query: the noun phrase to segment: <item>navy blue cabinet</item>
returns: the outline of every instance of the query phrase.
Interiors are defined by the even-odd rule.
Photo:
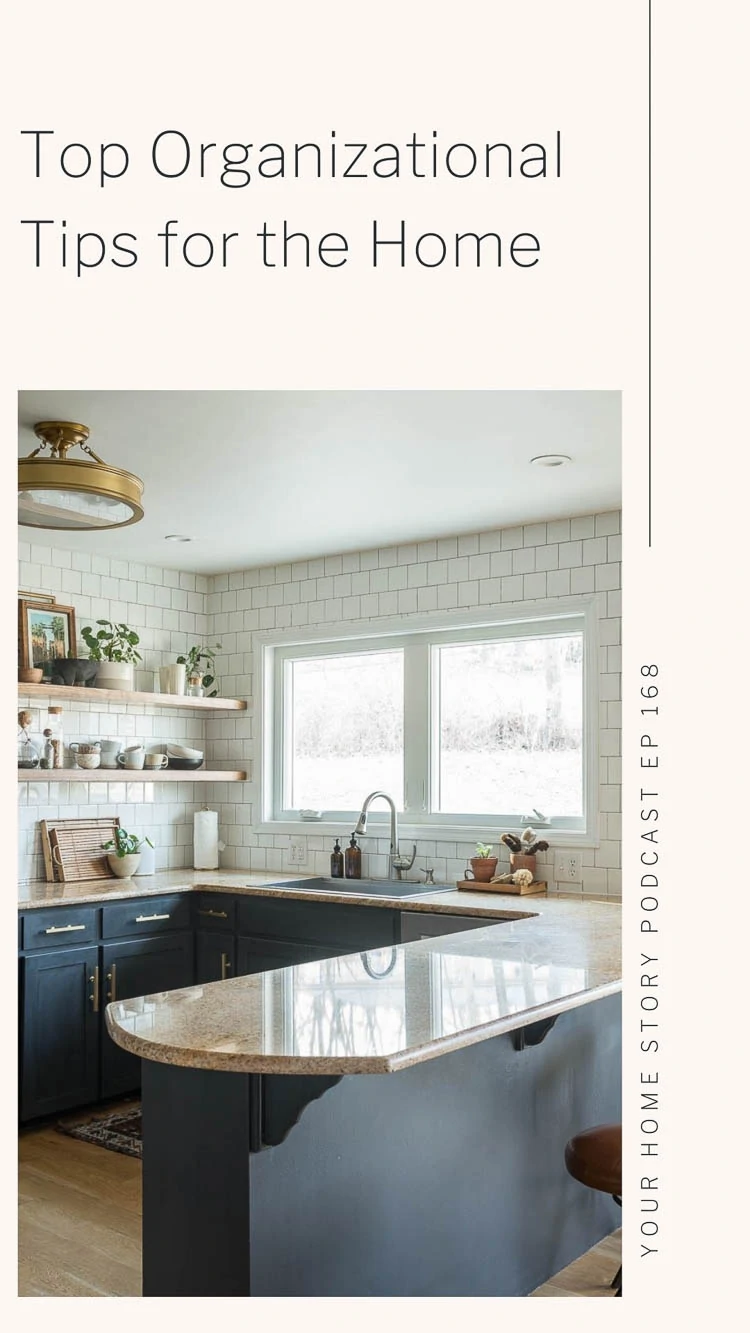
[[[22,988],[21,1117],[26,1120],[97,1100],[99,1093],[99,1075],[100,993],[98,985],[98,947],[49,950],[24,960]]]
[[[104,1009],[109,1002],[267,971],[393,944],[398,941],[398,914],[392,910],[202,891],[197,893],[126,899],[78,908],[63,906],[25,912],[18,923],[22,952],[20,976],[20,1077],[22,1121],[138,1090],[140,1083],[140,1061],[116,1045],[105,1030]]]
[[[191,985],[193,980],[193,941],[190,932],[166,932],[158,935],[102,945],[101,954],[106,1003],[162,991],[179,989]],[[103,1026],[101,1057],[101,1096],[108,1097],[137,1090],[140,1085],[140,1060],[115,1044]]]
[[[236,942],[233,934],[212,930],[197,930],[196,935],[195,960],[195,980],[198,984],[229,979],[236,974]]]

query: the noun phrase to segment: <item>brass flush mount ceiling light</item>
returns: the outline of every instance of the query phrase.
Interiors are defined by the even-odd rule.
[[[144,512],[142,506],[143,482],[135,475],[105,463],[88,445],[89,430],[85,425],[60,421],[45,421],[34,424],[34,433],[42,444],[27,457],[18,460],[18,520],[20,525],[48,529],[84,531],[121,527],[141,521]],[[93,461],[67,458],[68,451],[76,445]],[[50,452],[50,457],[39,457],[47,448]]]

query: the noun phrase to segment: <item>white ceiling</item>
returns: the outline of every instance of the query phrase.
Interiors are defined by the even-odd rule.
[[[442,391],[190,392],[25,391],[19,394],[19,455],[34,448],[33,422],[53,418],[82,422],[91,428],[90,445],[108,462],[135,472],[145,481],[143,522],[120,530],[74,534],[21,529],[20,536],[36,542],[209,573],[482,530],[618,507],[621,499],[620,393],[613,391]],[[569,453],[573,463],[555,470],[529,466],[530,458],[543,453]],[[167,532],[191,536],[189,545],[165,542]]]

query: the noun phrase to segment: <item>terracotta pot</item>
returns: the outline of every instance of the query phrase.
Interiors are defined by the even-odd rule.
[[[474,858],[470,859],[470,866],[475,880],[480,883],[489,883],[492,879],[496,872],[498,860],[495,856],[491,858]]]
[[[536,880],[536,859],[535,855],[529,855],[521,853],[510,853],[510,864],[511,872],[522,869],[526,869],[530,871]]]

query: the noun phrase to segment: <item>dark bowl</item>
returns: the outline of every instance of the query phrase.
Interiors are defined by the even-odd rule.
[[[99,669],[100,663],[89,659],[63,658],[57,658],[43,664],[44,678],[53,684],[71,686],[94,686]]]
[[[179,770],[195,770],[202,767],[204,760],[180,758],[168,756],[168,768]]]

